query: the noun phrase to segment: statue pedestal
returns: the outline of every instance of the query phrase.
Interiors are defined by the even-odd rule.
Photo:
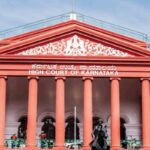
[[[36,147],[28,146],[24,148],[22,149],[24,150],[40,150],[40,148]]]
[[[150,150],[150,146],[146,147],[144,147],[139,150]]]
[[[6,150],[6,147],[2,146],[1,145],[0,150]]]
[[[114,147],[111,147],[110,150],[124,150],[124,149],[118,146]]]
[[[67,148],[63,146],[55,146],[57,147],[53,147],[52,150],[67,150]]]
[[[89,146],[86,146],[82,147],[82,150],[91,150],[91,147]]]

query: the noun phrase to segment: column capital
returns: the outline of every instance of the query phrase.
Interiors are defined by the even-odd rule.
[[[91,77],[82,77],[82,79],[83,81],[88,80],[94,81],[92,80],[95,78]]]
[[[55,77],[55,80],[61,79],[65,81],[66,79],[67,78],[62,76],[59,76]]]
[[[111,77],[110,80],[113,81],[111,80],[116,80],[120,81],[122,79],[119,77]]]
[[[28,76],[28,78],[27,76],[28,80],[33,79],[39,80],[39,77],[37,76]]]
[[[141,81],[146,80],[150,80],[150,78],[146,77],[142,78],[140,78]]]
[[[2,78],[6,80],[8,79],[7,76],[1,76],[0,74],[0,78]]]

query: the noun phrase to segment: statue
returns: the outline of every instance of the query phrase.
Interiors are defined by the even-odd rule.
[[[25,125],[21,123],[18,129],[18,138],[25,139],[26,139],[26,129],[27,129],[26,125]]]
[[[48,122],[48,127],[47,138],[50,139],[55,139],[55,126],[53,124],[52,120],[49,119]]]
[[[46,138],[49,139],[55,139],[55,125],[54,127],[53,123],[51,119],[47,119],[44,123],[43,127],[42,128],[43,133],[47,134],[46,135]]]
[[[107,133],[106,126],[103,126],[103,121],[100,119],[98,123],[95,127],[92,134],[93,139],[91,143],[90,144],[91,148],[92,146],[92,150],[107,150],[108,148],[106,140],[107,138]]]
[[[124,124],[121,120],[120,131],[120,136],[122,143],[122,147],[126,149],[127,147],[127,142],[126,129]]]

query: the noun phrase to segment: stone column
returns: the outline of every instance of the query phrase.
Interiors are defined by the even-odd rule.
[[[65,148],[65,121],[65,84],[64,86],[65,78],[63,77],[57,77],[55,78],[56,80],[56,130],[55,128],[56,132],[56,144],[55,142],[56,147],[53,149],[58,150],[64,150]]]
[[[5,117],[6,109],[6,81],[7,77],[5,76],[0,76],[0,148],[3,148],[5,143],[5,121],[6,115]]]
[[[89,144],[92,140],[92,115],[93,117],[92,112],[92,82],[93,78],[84,77],[83,79],[84,85],[84,119],[83,134],[83,150],[89,150],[91,149],[89,145]]]
[[[150,88],[149,79],[145,79],[147,78],[143,79],[142,80],[142,139],[143,147],[142,149],[146,150],[150,150]]]
[[[36,133],[37,119],[36,121],[37,117],[37,108],[38,92],[38,77],[28,77],[29,83],[29,87],[28,91],[29,89],[28,98],[28,109],[27,124],[27,139],[26,144],[27,142],[27,148],[31,149],[36,147]]]
[[[111,81],[111,150],[117,150],[121,149],[120,146],[120,97],[119,84],[119,80],[121,79],[117,78],[112,78],[110,79]]]

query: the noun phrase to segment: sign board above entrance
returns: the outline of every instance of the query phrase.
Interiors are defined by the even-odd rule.
[[[30,71],[29,69],[29,75],[49,76],[91,76],[96,77],[105,76],[109,77],[110,76],[117,76],[119,75],[117,69],[117,67],[112,65],[111,66],[97,65],[66,65],[50,64],[34,64],[31,67]]]

